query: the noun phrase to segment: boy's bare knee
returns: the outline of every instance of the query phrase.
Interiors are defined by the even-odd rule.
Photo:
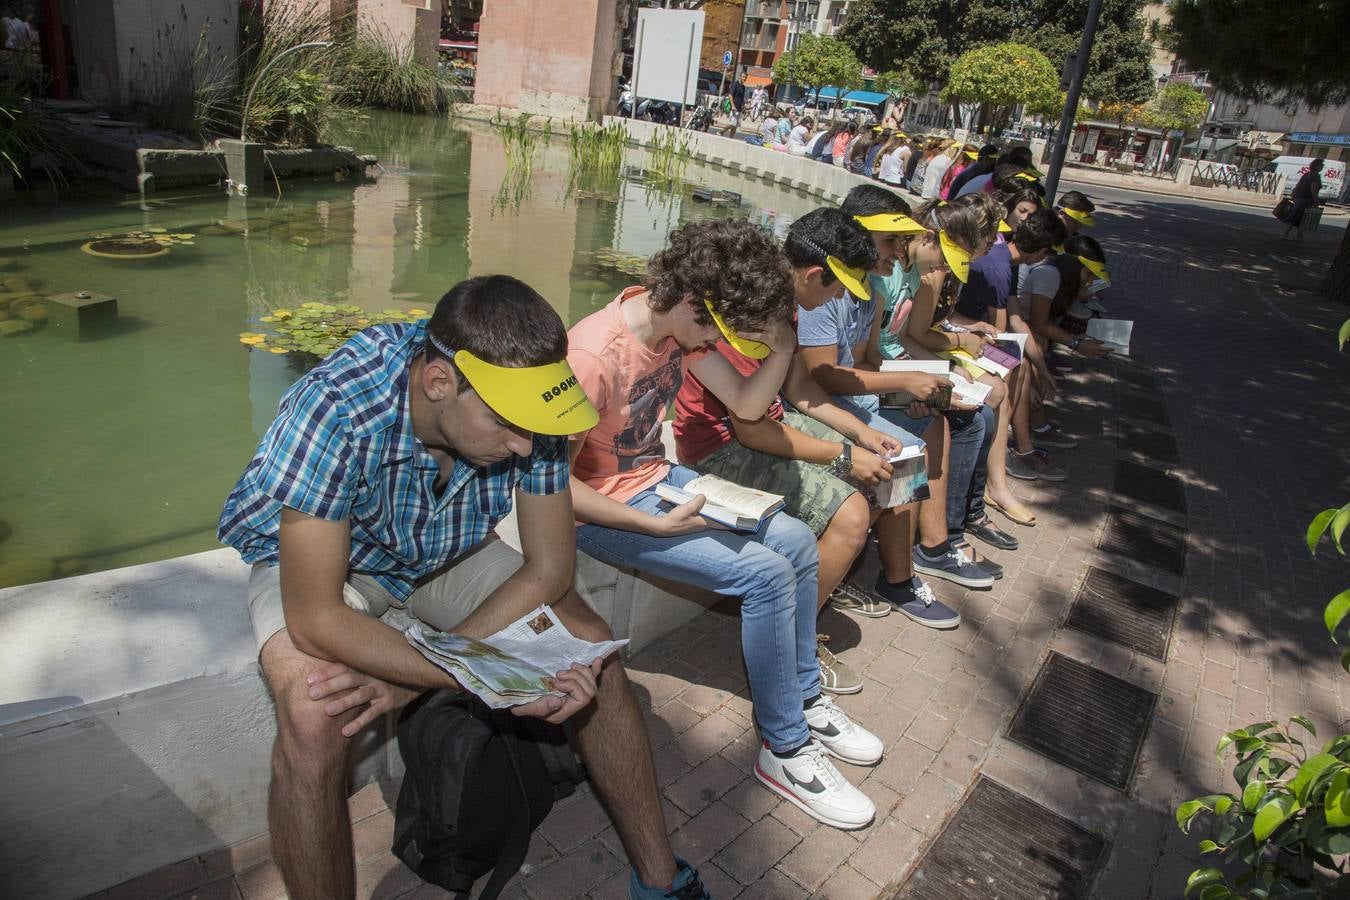
[[[553,606],[554,611],[574,635],[582,639],[593,642],[612,640],[612,632],[609,626],[580,596],[575,590],[569,589]]]

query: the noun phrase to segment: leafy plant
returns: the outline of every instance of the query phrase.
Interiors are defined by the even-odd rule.
[[[293,310],[276,308],[259,320],[271,326],[271,333],[246,332],[239,335],[239,342],[255,350],[281,354],[293,353],[321,358],[326,357],[359,331],[372,325],[394,322],[411,322],[429,315],[428,311],[420,309],[401,310],[389,309],[374,313],[353,305],[336,305],[310,301]]]
[[[275,96],[285,116],[274,123],[274,129],[279,129],[280,137],[286,142],[303,146],[310,146],[317,143],[328,118],[331,107],[328,90],[324,78],[318,74],[301,70],[282,76],[278,81]]]
[[[339,42],[333,65],[332,80],[335,86],[335,101],[344,105],[372,107],[409,112],[423,113],[448,110],[451,86],[447,78],[442,77],[435,65],[417,60],[411,43],[399,43],[385,31],[367,30],[353,31]]]
[[[835,37],[806,33],[800,35],[796,47],[779,55],[772,66],[772,77],[775,83],[785,84],[790,81],[808,90],[834,85],[844,91],[860,88],[863,83],[861,62],[850,47]]]
[[[656,138],[648,148],[650,155],[647,174],[650,181],[658,185],[672,186],[680,181],[691,158],[691,152],[688,139],[683,131],[674,129],[661,129]]]
[[[1187,131],[1203,122],[1209,111],[1209,100],[1203,91],[1191,85],[1180,82],[1173,82],[1165,86],[1147,106],[1143,118],[1145,124],[1163,130]]]
[[[948,82],[941,95],[944,102],[977,102],[990,108],[995,125],[1005,120],[1015,105],[1025,104],[1031,112],[1051,112],[1060,105],[1059,78],[1057,71],[1044,54],[1027,45],[1009,42],[980,47],[963,54],[952,64]]]
[[[1199,843],[1201,854],[1217,854],[1225,863],[1240,870],[1232,885],[1220,867],[1196,868],[1186,881],[1185,896],[1205,899],[1345,896],[1350,886],[1350,734],[1337,735],[1312,753],[1306,741],[1318,737],[1313,723],[1306,716],[1293,716],[1285,725],[1271,720],[1228,731],[1220,738],[1216,752],[1221,760],[1232,750],[1238,759],[1232,773],[1240,792],[1209,795],[1183,802],[1174,813],[1179,827],[1187,834],[1196,818],[1206,813],[1218,820],[1215,836]],[[1304,535],[1310,552],[1315,555],[1322,538],[1329,535],[1338,554],[1345,555],[1343,536],[1350,523],[1350,503],[1318,513]],[[1350,589],[1335,596],[1324,608],[1323,621],[1334,644],[1350,633]],[[1350,337],[1350,324],[1347,320],[1337,336],[1342,349]],[[1350,650],[1341,654],[1341,666],[1350,672]]]

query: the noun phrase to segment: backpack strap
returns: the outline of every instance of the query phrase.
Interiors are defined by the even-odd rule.
[[[509,730],[500,730],[498,736],[507,754],[517,789],[518,800],[514,815],[510,816],[511,829],[500,856],[487,883],[479,896],[479,900],[495,900],[509,881],[520,869],[528,853],[531,830],[529,799],[520,770],[520,760],[514,732]]]

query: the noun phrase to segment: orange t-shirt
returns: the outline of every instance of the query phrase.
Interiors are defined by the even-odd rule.
[[[572,468],[572,474],[599,492],[622,503],[662,480],[670,468],[660,436],[666,411],[681,387],[683,352],[674,340],[664,341],[656,351],[642,344],[626,325],[620,305],[646,292],[642,287],[630,287],[602,309],[576,323],[569,331],[568,361],[580,384],[599,413],[599,421],[589,432]]]

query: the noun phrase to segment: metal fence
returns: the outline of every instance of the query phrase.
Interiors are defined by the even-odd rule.
[[[1275,173],[1256,170],[1243,169],[1230,164],[1199,161],[1191,174],[1190,184],[1195,186],[1210,187],[1220,187],[1263,194],[1275,195],[1279,179]]]

